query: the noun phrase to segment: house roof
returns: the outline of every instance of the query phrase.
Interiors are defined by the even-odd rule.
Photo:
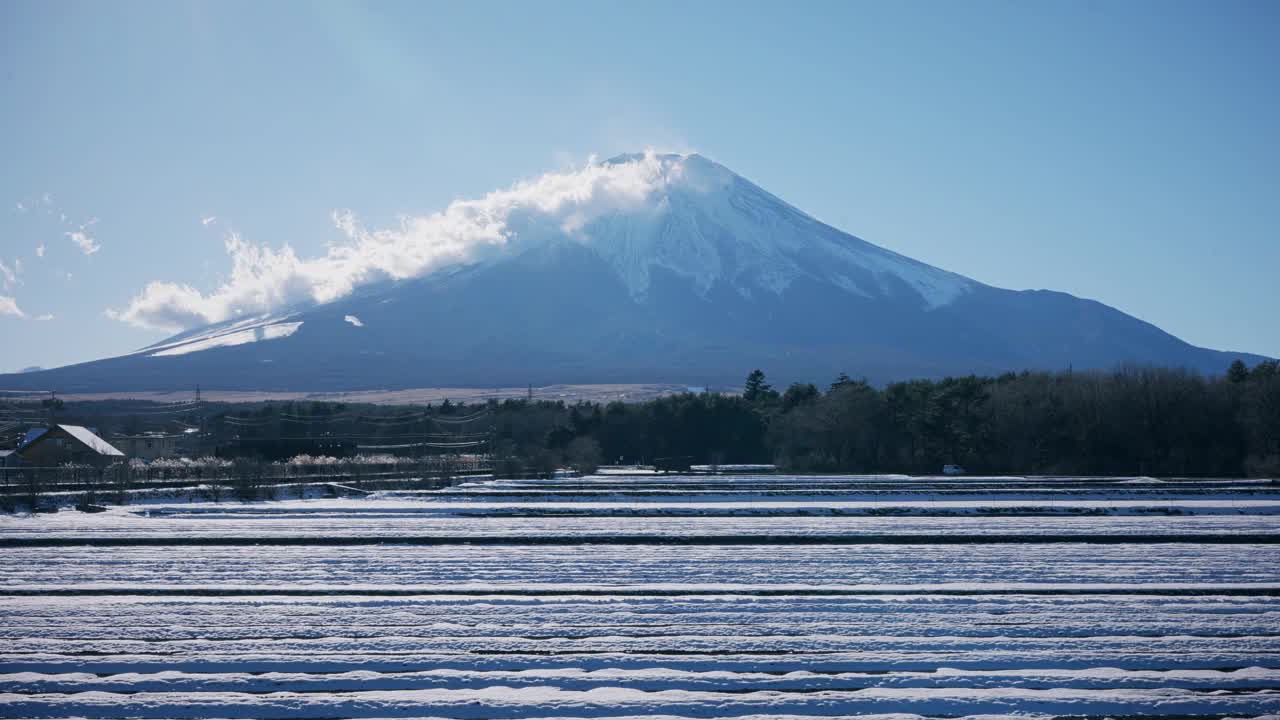
[[[99,454],[106,456],[124,456],[124,453],[117,449],[85,427],[72,425],[59,425],[60,428]]]
[[[73,425],[60,424],[56,426],[99,455],[114,457],[124,457],[123,453],[85,427]],[[24,450],[48,435],[47,431],[33,436],[29,433],[28,438],[18,449],[20,451]]]

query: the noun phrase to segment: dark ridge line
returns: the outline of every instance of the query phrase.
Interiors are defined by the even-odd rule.
[[[558,588],[467,589],[463,588],[354,588],[308,589],[293,587],[270,588],[166,587],[49,588],[45,589],[0,588],[0,597],[153,596],[184,597],[241,597],[274,596],[313,597],[346,596],[394,597],[419,596],[490,597],[501,596],[542,597],[686,597],[709,596],[784,597],[927,596],[1157,596],[1180,597],[1205,596],[1280,597],[1280,585],[1262,587],[1144,588],[1140,586],[1117,588],[918,588],[867,589],[837,588],[788,589],[784,588],[703,589],[583,588],[576,589]]]
[[[390,663],[399,662],[401,667],[422,667],[406,663],[417,657],[449,655],[451,660],[455,658],[553,658],[576,657],[596,659],[602,656],[617,656],[633,659],[656,657],[665,662],[677,662],[681,659],[718,658],[730,656],[772,659],[796,662],[796,656],[811,656],[816,658],[873,652],[836,649],[740,649],[729,647],[694,649],[658,647],[648,649],[588,648],[541,650],[526,648],[499,649],[479,648],[457,650],[397,651],[365,651],[357,655],[347,651],[308,651],[278,652],[268,661],[248,661],[261,668],[266,663],[296,663],[318,662],[311,658],[338,658],[319,662],[342,663],[344,658],[359,657],[366,668],[365,658],[375,658]],[[171,663],[189,666],[226,663],[226,660],[189,660],[190,652],[178,650],[125,653],[108,650],[67,651],[53,653],[42,651],[16,651],[5,654],[6,658],[23,658],[18,661],[6,660],[6,668],[16,665],[49,667],[49,660],[25,660],[30,656],[56,655],[60,659],[72,658],[85,662],[128,664],[137,668],[140,660],[111,660],[120,657],[165,659]],[[1233,654],[1253,658],[1278,655],[1277,650],[1239,651],[1222,650],[1212,654],[1220,655]],[[925,650],[906,651],[912,655],[972,652],[931,647]],[[221,653],[220,658],[255,654],[251,652]],[[1108,657],[1130,651],[1104,651]],[[1095,653],[1100,662],[1107,662],[1102,653]],[[802,657],[799,662],[810,662]],[[1031,650],[1022,652],[1048,652]],[[157,661],[145,660],[140,663]]]
[[[953,512],[931,509],[922,512],[856,508],[770,508],[741,513],[730,510],[693,511],[667,506],[658,508],[548,509],[523,508],[510,511],[477,509],[451,511],[448,517],[460,518],[533,519],[588,518],[694,519],[702,518],[948,518],[1078,518],[1217,517],[1231,516],[1276,517],[1280,514],[1263,512],[1209,513],[1170,511],[1162,507],[1134,508],[1126,512],[1114,512],[1084,508],[1057,511],[1030,507],[985,508],[979,513],[958,510]],[[390,514],[375,515],[370,513],[358,517],[398,517]],[[399,516],[415,517],[407,513]]]
[[[667,490],[597,489],[575,491],[561,490],[512,492],[507,491],[460,492],[423,495],[435,500],[455,500],[522,499],[531,501],[555,498],[577,498],[606,499],[610,497],[645,498],[680,497],[698,499],[702,496],[728,495],[733,496],[783,498],[789,496],[805,495],[826,498],[861,497],[888,502],[893,500],[876,497],[887,495],[903,496],[903,501],[916,500],[930,496],[946,496],[941,499],[967,499],[963,496],[983,496],[988,499],[1039,501],[1062,499],[1076,499],[1082,501],[1106,499],[1142,500],[1173,502],[1200,499],[1229,499],[1220,496],[1230,494],[1244,500],[1273,499],[1277,491],[1273,488],[1207,489],[1202,491],[1183,488],[1155,491],[1131,491],[1120,493],[1105,490],[1045,492],[1022,489],[981,489],[967,490],[915,488],[903,491],[879,489],[857,490],[823,490],[803,491],[796,489],[762,490],[758,489],[688,490],[681,488]],[[1034,497],[1002,497],[1007,495]],[[398,497],[413,497],[407,494]]]
[[[818,676],[833,676],[845,674],[854,674],[876,679],[896,675],[938,675],[944,670],[954,669],[951,664],[919,669],[859,669],[855,670],[814,668],[805,672]],[[116,672],[85,672],[95,676],[93,682],[110,682],[112,677],[122,675],[154,675],[165,671],[129,671]],[[735,674],[758,674],[772,676],[779,679],[794,672],[790,670],[746,668],[726,671]],[[1196,668],[1212,672],[1231,673],[1250,668],[1269,670],[1280,669],[1274,666],[1249,665],[1206,668]],[[420,673],[420,669],[369,670],[387,680]],[[1127,672],[1144,672],[1167,673],[1183,671],[1188,668],[1168,666],[1155,667],[1136,667],[1118,668]],[[345,669],[311,669],[295,673],[318,678],[331,675],[346,675],[352,671]],[[1045,669],[1038,666],[1011,668],[975,668],[973,672],[986,672],[996,674],[1001,670],[1011,670],[1027,673],[1026,677]],[[478,675],[509,672],[501,668],[478,667],[464,670]],[[252,671],[232,671],[257,679],[266,674],[283,672],[278,670],[256,670]],[[179,670],[189,675],[222,675],[224,671],[193,671]],[[661,666],[651,667],[635,666],[622,670],[671,669]],[[63,674],[58,672],[28,671],[34,674],[47,675]],[[1236,686],[1245,689],[1271,689],[1266,687]]]
[[[0,538],[0,548],[174,546],[322,546],[409,545],[447,546],[462,545],[493,546],[653,545],[850,545],[877,544],[926,545],[1035,544],[1280,544],[1280,533],[1184,533],[1180,534],[1042,534],[938,535],[908,534],[812,535],[718,535],[714,536],[634,535],[444,536],[286,536],[76,537],[40,537]]]
[[[39,632],[48,629],[48,625],[13,624],[8,629],[16,632],[2,639],[6,641],[36,638],[72,642],[96,642],[114,640],[127,640],[145,643],[166,643],[195,641],[234,642],[294,640],[345,639],[354,641],[393,638],[429,639],[447,637],[455,638],[498,637],[492,634],[418,634],[393,631],[405,628],[420,629],[422,624],[393,624],[376,626],[382,634],[358,634],[318,631],[312,634],[242,635],[217,637],[205,634],[191,634],[180,637],[150,637],[121,634],[113,637],[59,636]],[[683,631],[731,625],[727,623],[708,625],[693,624],[677,626],[656,623],[640,625],[594,625],[588,627],[601,632],[576,634],[508,634],[501,637],[525,640],[579,640],[611,636],[640,639],[696,635],[707,637],[728,637],[728,634],[703,633]],[[1221,633],[1191,632],[1144,633],[1134,632],[1093,632],[1026,635],[1011,635],[1004,633],[960,635],[956,634],[929,635],[894,633],[880,635],[886,637],[909,638],[957,637],[978,639],[1007,637],[1024,638],[1089,639],[1123,637],[1166,638],[1175,636],[1202,639],[1280,638],[1280,631],[1261,631],[1257,632],[1225,632]],[[825,632],[758,632],[754,634],[738,634],[741,638],[782,637],[801,638],[831,633]],[[628,628],[671,628],[665,632],[622,632]],[[112,629],[129,630],[152,628],[157,626],[113,625]],[[843,630],[857,630],[862,626],[850,625]],[[467,629],[476,629],[476,625],[467,625]],[[226,626],[209,626],[214,629]]]
[[[721,685],[680,687],[673,681],[667,681],[666,686],[653,690],[642,686],[643,679],[613,685],[599,684],[570,686],[571,691],[611,688],[633,689],[648,692],[684,690],[731,696],[768,692],[784,696],[804,696],[830,692],[854,693],[884,687],[873,682],[844,686],[837,685],[802,687],[767,685],[736,687]],[[283,692],[299,695],[351,696],[368,690],[356,683],[325,688],[280,685],[269,688],[245,688],[226,690],[184,689],[176,692],[193,695],[223,693],[261,697]],[[1274,697],[1273,688],[1265,687],[1239,687],[1175,688],[1193,695],[1227,696],[1247,698],[1258,696],[1268,699]],[[486,687],[478,684],[464,684],[456,686],[445,686],[404,682],[399,687],[377,688],[373,692],[396,692],[420,690],[471,690]],[[57,689],[7,689],[6,692],[25,699],[45,695],[75,695],[87,691],[67,686],[62,686]],[[1077,687],[1042,684],[1015,688],[1019,690],[1038,691],[1061,689],[1079,691],[1091,691],[1112,689],[1104,687]],[[171,690],[114,688],[105,690],[91,690],[87,692],[105,692],[117,695],[130,696],[160,692],[175,692]],[[967,685],[935,685],[918,688],[939,690],[970,689]],[[536,681],[517,685],[518,689],[537,687]],[[1245,716],[1234,716],[1244,720]],[[1116,716],[1103,716],[1108,719]]]

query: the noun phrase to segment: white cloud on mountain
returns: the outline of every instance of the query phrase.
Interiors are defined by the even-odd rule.
[[[189,328],[245,315],[271,311],[297,302],[326,302],[341,298],[360,286],[381,280],[417,277],[452,263],[477,261],[554,236],[574,235],[594,220],[615,211],[642,208],[652,193],[681,178],[684,164],[665,162],[652,152],[615,163],[590,163],[573,171],[549,173],[477,199],[453,201],[445,210],[424,216],[402,217],[398,227],[373,230],[364,227],[350,210],[334,211],[332,219],[346,240],[330,247],[325,255],[301,259],[288,244],[277,249],[244,241],[238,234],[230,233],[225,245],[232,264],[231,273],[221,285],[207,293],[182,283],[152,281],[121,310],[108,310],[109,316],[141,327],[172,330]]]

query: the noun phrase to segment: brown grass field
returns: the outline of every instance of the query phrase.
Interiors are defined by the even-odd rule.
[[[211,402],[242,403],[290,400],[394,405],[439,403],[447,399],[455,403],[475,403],[489,400],[528,397],[529,387],[505,387],[501,388],[420,388],[393,390],[373,390],[325,392],[247,391],[202,391],[201,398]],[[689,391],[684,385],[662,384],[568,384],[533,387],[533,399],[544,400],[607,402],[614,401],[637,402]],[[131,399],[165,403],[190,400],[194,393],[189,391],[153,392],[129,391],[93,393],[60,393],[58,397],[67,401],[89,401]],[[6,394],[5,399],[12,400],[36,399],[47,395],[32,393],[29,398],[24,394]]]

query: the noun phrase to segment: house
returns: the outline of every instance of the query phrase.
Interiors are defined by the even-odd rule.
[[[0,483],[8,484],[18,476],[12,471],[17,469],[20,458],[14,450],[0,450]],[[10,491],[12,488],[5,487],[5,491]]]
[[[25,466],[49,467],[70,463],[104,465],[124,459],[124,454],[89,429],[81,426],[59,424],[36,432],[28,433],[28,437],[15,451]]]
[[[137,458],[148,462],[160,458],[174,457],[182,454],[179,447],[187,437],[183,434],[169,434],[158,432],[148,432],[136,435],[116,435],[112,437],[112,443],[130,458]]]

